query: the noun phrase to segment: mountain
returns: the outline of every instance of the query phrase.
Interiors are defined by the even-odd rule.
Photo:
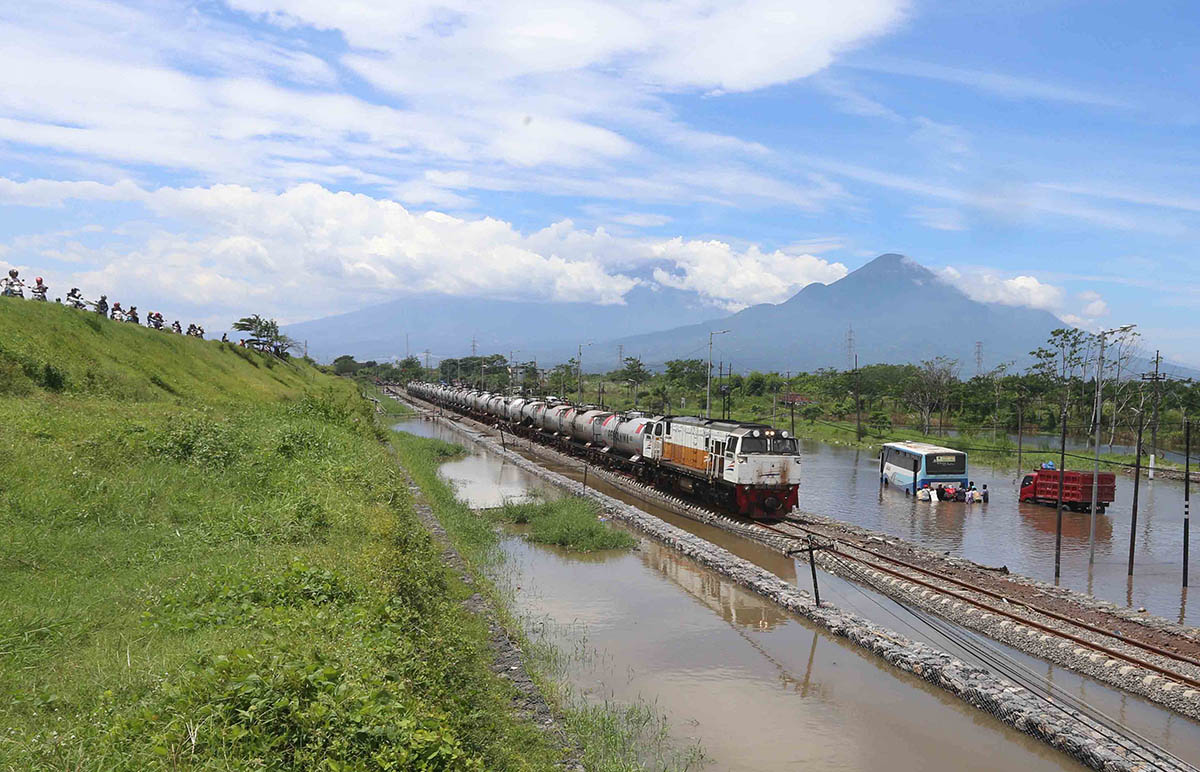
[[[480,353],[522,352],[518,359],[574,357],[578,344],[665,329],[681,323],[692,324],[727,313],[699,301],[694,294],[673,289],[641,285],[627,293],[624,304],[603,306],[581,303],[525,302],[439,295],[413,296],[343,314],[285,326],[282,332],[306,344],[309,355],[325,363],[342,354],[351,354],[360,360],[404,357],[407,345],[412,354],[429,349],[435,359],[470,355],[473,338]],[[613,365],[617,351],[614,344]]]
[[[714,360],[731,361],[736,369],[814,370],[823,367],[847,368],[847,333],[853,327],[854,346],[861,364],[916,362],[942,355],[960,360],[965,371],[974,369],[976,342],[981,342],[984,368],[1006,361],[1026,362],[1030,351],[1045,341],[1050,331],[1066,324],[1047,311],[975,301],[919,264],[899,254],[885,254],[830,285],[811,284],[783,303],[756,305],[710,323],[685,325],[668,330],[617,338],[593,353],[595,358],[605,361],[620,344],[625,352],[640,356],[647,365],[658,365],[672,358],[707,357],[708,331],[729,330],[714,339]]]

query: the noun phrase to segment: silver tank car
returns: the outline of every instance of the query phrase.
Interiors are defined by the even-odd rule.
[[[612,448],[630,457],[643,455],[643,440],[644,434],[647,429],[647,425],[652,423],[654,419],[640,415],[619,421],[612,434]]]
[[[522,406],[520,418],[522,422],[537,426],[535,416],[540,415],[540,411],[544,409],[547,403],[535,399],[527,402]]]
[[[597,443],[598,437],[595,428],[598,423],[612,414],[608,411],[597,409],[578,412],[573,420],[571,435],[574,439],[584,443]]]

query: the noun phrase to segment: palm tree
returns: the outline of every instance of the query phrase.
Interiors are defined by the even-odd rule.
[[[281,357],[286,355],[288,350],[297,346],[297,341],[281,333],[278,324],[274,319],[269,319],[255,314],[240,319],[233,323],[232,328],[239,331],[249,332],[251,336],[247,341],[251,346],[265,352],[269,352]]]

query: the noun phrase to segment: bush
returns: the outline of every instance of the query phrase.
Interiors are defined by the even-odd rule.
[[[472,758],[444,717],[405,692],[401,682],[382,683],[347,662],[314,652],[280,651],[267,656],[244,648],[200,660],[194,667],[136,708],[116,718],[108,737],[111,755],[142,768],[152,759],[160,767],[201,766],[220,760],[223,769],[232,760],[253,767],[294,770],[410,770],[419,771],[483,769],[478,759]]]
[[[201,415],[170,419],[165,431],[150,443],[152,450],[157,454],[180,462],[212,467],[226,467],[235,462],[240,454],[236,434],[228,424],[218,422]]]

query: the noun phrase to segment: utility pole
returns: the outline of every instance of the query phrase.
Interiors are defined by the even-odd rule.
[[[858,365],[858,357],[855,353],[854,360],[854,375],[855,391],[854,395],[856,414],[856,437],[857,441],[861,442],[863,435],[861,416],[860,379]]]
[[[578,349],[578,357],[577,361],[578,369],[578,400],[579,404],[583,404],[583,381],[582,358],[582,349],[586,346],[592,345],[592,342],[580,343]]]
[[[1140,379],[1153,383],[1154,394],[1153,415],[1151,423],[1151,442],[1149,458],[1148,479],[1154,480],[1157,452],[1157,433],[1159,422],[1160,390],[1159,384],[1168,377],[1160,372],[1161,354],[1156,349],[1154,373],[1143,373]]]
[[[1139,420],[1137,438],[1137,444],[1135,450],[1135,474],[1131,513],[1130,540],[1127,575],[1133,577],[1135,551],[1137,518],[1138,514],[1143,434],[1144,430],[1144,410],[1139,408],[1138,413]]]
[[[1089,534],[1089,566],[1094,565],[1096,520],[1098,515],[1098,493],[1100,466],[1100,435],[1102,422],[1101,418],[1103,402],[1102,390],[1103,378],[1104,356],[1107,336],[1111,334],[1125,332],[1132,329],[1135,325],[1125,325],[1121,327],[1099,332],[1100,342],[1097,367],[1096,382],[1094,447],[1094,469],[1091,502],[1091,512]],[[1060,470],[1061,477],[1064,470]]]
[[[1188,587],[1188,571],[1190,528],[1190,479],[1191,421],[1189,418],[1185,423],[1185,462],[1183,542],[1183,587]]]
[[[708,361],[706,385],[706,418],[711,418],[711,368],[712,360],[713,336],[731,332],[727,329],[719,331],[709,331],[708,356]]]

